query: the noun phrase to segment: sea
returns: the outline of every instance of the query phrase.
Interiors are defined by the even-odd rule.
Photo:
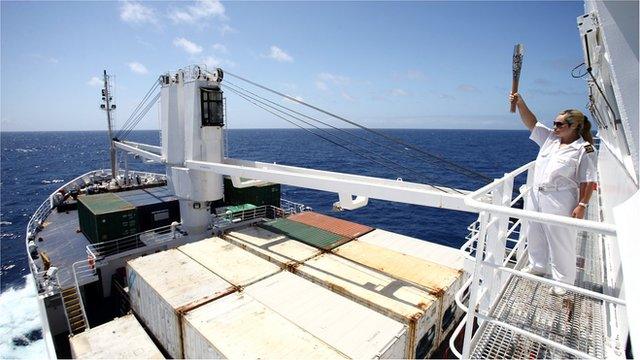
[[[301,129],[230,129],[225,134],[226,153],[229,157],[406,181],[411,181],[469,190],[475,190],[491,181],[486,178],[497,178],[534,159],[538,147],[528,139],[529,131],[480,130],[378,129],[385,137],[358,129],[312,131]],[[29,275],[25,245],[25,228],[34,211],[52,192],[75,177],[92,170],[109,168],[108,137],[105,131],[86,132],[0,132],[1,157],[0,202],[0,358],[41,358],[45,353],[33,282]],[[461,247],[468,232],[466,227],[477,218],[477,214],[396,203],[372,199],[366,207],[354,211],[334,212],[331,205],[338,200],[337,194],[286,186],[282,187],[282,198],[306,205],[319,212],[452,247]],[[160,131],[132,131],[126,140],[159,145]],[[127,161],[130,168],[164,173],[164,166],[129,157]]]

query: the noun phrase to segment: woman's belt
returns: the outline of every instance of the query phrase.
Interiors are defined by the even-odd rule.
[[[564,185],[560,186],[548,184],[543,184],[536,186],[538,190],[538,191],[545,192],[556,192],[573,189],[577,189],[577,185]]]

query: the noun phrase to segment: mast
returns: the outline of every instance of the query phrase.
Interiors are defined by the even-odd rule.
[[[108,133],[110,148],[110,162],[111,168],[112,178],[115,179],[117,175],[116,168],[116,151],[113,139],[112,130],[112,125],[111,111],[116,109],[116,105],[111,103],[112,98],[109,89],[110,89],[109,82],[109,77],[105,69],[103,73],[104,81],[104,87],[102,90],[102,98],[103,104],[101,104],[101,108],[106,111],[107,115],[108,127]]]

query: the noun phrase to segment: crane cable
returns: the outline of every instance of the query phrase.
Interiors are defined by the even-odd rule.
[[[232,88],[227,86],[227,89],[231,91],[245,100],[262,109],[287,122],[327,141],[335,145],[387,168],[398,171],[389,165],[382,162],[368,155],[356,151],[340,143],[314,132],[309,129],[282,116],[273,111],[268,109],[269,105],[259,104],[259,100],[254,99]],[[316,129],[336,137],[338,137],[329,133],[325,130],[317,127],[290,114],[287,114],[275,108],[271,107],[273,110],[278,111],[309,125],[315,127]],[[382,157],[400,168],[417,174],[426,177],[424,174],[420,174],[415,171],[389,159]],[[447,193],[447,191],[440,187],[433,185],[428,185],[440,191]],[[462,194],[463,193],[456,189],[449,189],[451,190]]]
[[[134,126],[135,119],[139,118],[138,113],[152,94],[157,88],[160,84],[160,81],[155,81],[151,88],[147,92],[143,98],[134,109],[129,117],[122,126],[118,133],[116,134],[116,138],[121,138],[123,134],[137,125],[137,122]],[[154,102],[158,100],[156,99]]]
[[[314,128],[339,140],[364,151],[366,153],[370,153],[371,151],[364,147],[355,143],[349,141],[326,130],[321,128],[318,126],[308,122],[266,103],[266,102],[270,102],[294,113],[299,114],[299,113],[280,105],[272,102],[266,99],[259,100],[244,93],[245,96],[252,99],[273,110],[297,120]],[[426,179],[430,182],[436,182],[433,178],[423,172],[412,169],[382,155],[374,154],[373,155],[383,159],[395,165],[401,169],[409,172]],[[222,84],[225,88],[239,95],[242,91],[233,88],[227,84]],[[443,187],[459,193],[462,194],[459,190],[453,188]],[[443,191],[439,186],[428,184],[431,186]],[[345,131],[342,129],[336,128],[328,125],[335,129]],[[348,148],[348,150],[353,152],[354,151]],[[261,109],[266,110],[262,106]],[[244,96],[243,98],[248,101]],[[248,91],[250,94],[254,94]],[[254,102],[253,104],[257,106]]]
[[[383,143],[380,143],[362,136],[352,133],[344,129],[339,128],[328,123],[303,113],[301,113],[258,95],[242,87],[232,83],[227,80],[223,86],[232,85],[254,96],[281,108],[285,109],[297,115],[302,116],[310,120],[314,121],[348,135],[377,146],[383,147],[389,150],[393,151],[400,152],[416,159],[424,162],[430,165],[436,160],[426,159],[416,155],[412,153],[407,153],[397,148],[388,145]]]
[[[385,134],[380,131],[366,127],[360,124],[312,105],[300,100],[254,82],[238,75],[225,71],[226,74],[231,76],[267,91],[283,97],[289,100],[310,108],[347,123],[382,137],[394,143],[401,145],[406,149],[415,151],[423,155],[426,155],[451,166],[457,170],[452,170],[466,176],[473,178],[480,178],[486,181],[493,181],[493,179],[472,169],[469,169],[442,157],[426,151],[395,137]]]

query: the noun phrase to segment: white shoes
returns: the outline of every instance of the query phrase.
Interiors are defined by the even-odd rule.
[[[549,293],[552,295],[558,296],[562,296],[566,294],[567,291],[563,288],[561,287],[555,286],[549,289]]]
[[[545,272],[541,270],[536,269],[532,264],[529,264],[520,271],[522,271],[529,274],[537,276],[544,276],[545,274]]]

